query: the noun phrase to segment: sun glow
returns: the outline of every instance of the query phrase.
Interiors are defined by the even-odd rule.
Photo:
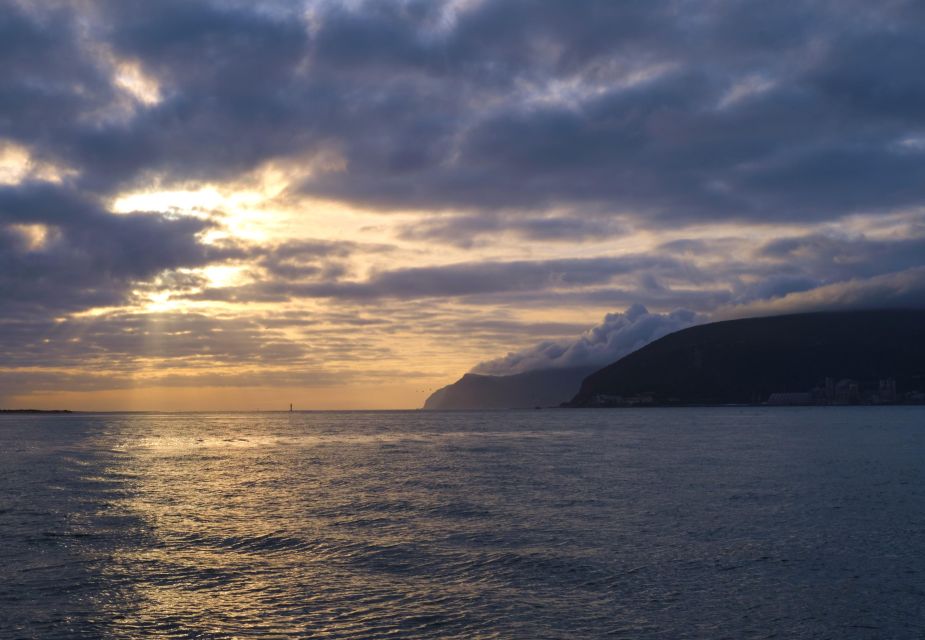
[[[241,265],[211,265],[201,270],[202,275],[207,279],[208,287],[219,288],[234,286],[242,284],[247,280],[246,276],[247,268]]]
[[[274,215],[263,208],[267,199],[265,194],[251,190],[225,190],[213,185],[206,185],[196,189],[160,190],[141,191],[119,195],[111,205],[114,213],[125,214],[142,211],[157,212],[173,217],[189,216],[214,221],[218,225],[203,233],[202,241],[209,244],[228,239],[263,242],[268,239],[267,227]]]
[[[7,142],[0,141],[0,184],[10,185],[14,185],[20,182],[26,175],[29,169],[30,159],[28,151],[23,147]]]
[[[145,301],[142,306],[143,311],[147,312],[162,313],[183,310],[187,305],[186,301],[175,299],[172,292],[167,290],[145,293]]]
[[[49,226],[41,224],[15,224],[8,227],[20,236],[23,244],[28,251],[35,252],[43,250],[47,245],[54,234],[54,230]]]
[[[28,179],[58,183],[67,177],[76,175],[76,171],[36,159],[27,147],[11,141],[0,139],[0,185],[16,185]]]
[[[179,190],[143,191],[120,195],[113,203],[112,208],[114,213],[129,213],[139,211],[156,211],[180,215],[188,215],[207,216],[210,211],[220,208],[227,201],[215,187],[203,187],[195,190]]]
[[[113,78],[114,84],[129,94],[137,101],[146,106],[152,106],[161,102],[162,98],[161,88],[156,79],[145,73],[140,64],[136,61],[123,60],[115,63],[115,74]]]

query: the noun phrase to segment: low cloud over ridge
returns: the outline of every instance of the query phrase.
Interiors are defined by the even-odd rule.
[[[473,369],[474,373],[493,375],[511,375],[539,369],[604,366],[630,353],[663,336],[703,321],[705,318],[689,310],[679,309],[666,314],[650,313],[642,304],[635,304],[622,313],[608,313],[601,323],[585,332],[573,341],[545,341],[525,350],[510,353],[501,358],[480,363]]]

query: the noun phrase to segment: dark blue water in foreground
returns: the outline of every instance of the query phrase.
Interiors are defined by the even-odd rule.
[[[814,409],[580,410],[497,413],[360,413],[197,415],[1,416],[0,421],[0,637],[79,638],[173,637],[178,638],[314,637],[353,638],[925,638],[925,410],[913,408]]]

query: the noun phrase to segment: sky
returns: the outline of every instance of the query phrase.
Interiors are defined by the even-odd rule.
[[[450,0],[404,1],[0,0],[0,406],[114,410],[410,408],[469,370],[500,375],[549,366],[603,363],[672,330],[715,319],[809,310],[925,306],[925,5],[917,1],[799,0],[761,3],[726,0]]]

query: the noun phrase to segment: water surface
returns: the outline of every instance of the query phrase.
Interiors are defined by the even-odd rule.
[[[925,638],[925,410],[918,408],[759,408],[461,413],[348,413],[0,416],[0,638],[166,638],[316,637],[329,638]]]

